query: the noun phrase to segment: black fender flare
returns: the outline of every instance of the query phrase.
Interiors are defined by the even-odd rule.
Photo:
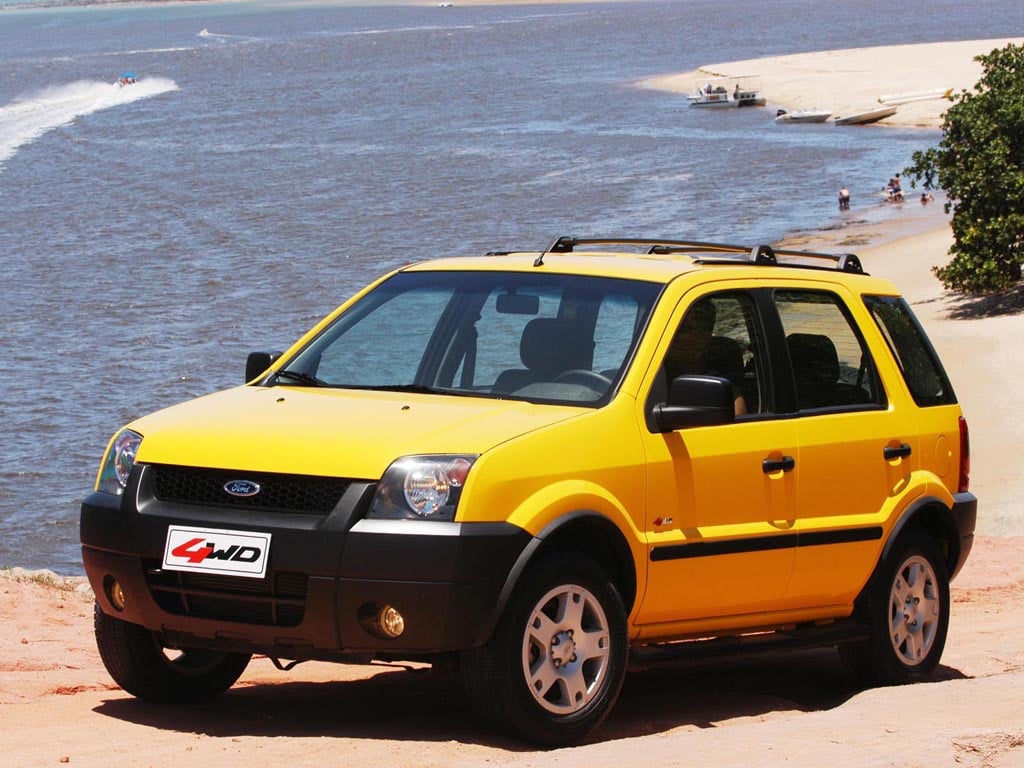
[[[635,564],[624,536],[610,518],[594,510],[582,509],[561,516],[549,523],[530,540],[520,553],[508,574],[491,612],[485,621],[481,623],[478,636],[474,640],[474,645],[483,644],[491,637],[513,592],[519,584],[524,573],[540,554],[546,543],[560,531],[568,526],[591,518],[600,526],[609,531],[614,530],[618,535],[619,546],[613,545],[616,549],[622,548],[617,554],[620,560],[628,556],[630,562]],[[628,611],[636,590],[636,572],[631,575],[632,581],[627,587],[628,594],[622,595]],[[582,553],[587,554],[587,549],[579,549]]]
[[[878,571],[891,555],[897,541],[908,527],[922,521],[927,530],[935,534],[939,548],[945,554],[950,580],[963,562],[961,555],[961,533],[952,510],[940,497],[925,495],[915,500],[905,509],[892,527],[886,540],[871,576],[862,591],[862,596],[873,582]]]

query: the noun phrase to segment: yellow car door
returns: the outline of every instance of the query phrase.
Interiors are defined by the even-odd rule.
[[[772,417],[764,339],[752,291],[731,287],[727,290],[690,292],[679,303],[657,357],[664,362],[651,373],[646,408],[647,429],[642,430],[648,471],[646,528],[649,578],[635,622],[644,625],[664,624],[771,611],[779,604],[790,578],[795,551],[796,479],[792,469],[796,461],[796,431],[792,422]],[[667,370],[674,367],[677,372],[728,378],[736,395],[736,417],[729,423],[659,432],[649,416],[652,406],[665,397]],[[714,318],[710,325],[712,340],[698,341],[691,326],[696,315],[707,315],[709,307]],[[733,360],[707,360],[719,348],[732,348]],[[673,350],[673,343],[691,346],[689,350]],[[704,344],[701,356],[692,348]]]

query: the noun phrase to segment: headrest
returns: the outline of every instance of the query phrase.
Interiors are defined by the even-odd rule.
[[[833,385],[838,381],[840,372],[837,351],[832,341],[827,335],[795,333],[786,337],[794,372],[798,385],[802,382],[814,385]]]
[[[569,368],[568,361],[572,353],[572,325],[566,321],[553,318],[534,318],[527,323],[522,334],[520,348],[520,356],[523,363],[528,369],[544,376],[553,376]]]
[[[744,375],[743,355],[741,345],[735,340],[729,337],[721,336],[714,336],[710,339],[705,355],[705,360],[708,374],[728,378],[734,383],[742,382]]]

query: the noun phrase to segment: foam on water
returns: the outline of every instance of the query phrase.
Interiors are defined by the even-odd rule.
[[[165,78],[156,77],[141,79],[129,86],[121,87],[116,84],[97,81],[79,81],[51,87],[18,97],[10,103],[0,108],[0,167],[22,147],[51,130],[70,124],[77,118],[101,110],[123,105],[179,89],[175,82]]]

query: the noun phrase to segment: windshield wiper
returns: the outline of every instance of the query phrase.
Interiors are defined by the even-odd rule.
[[[311,374],[303,372],[284,369],[275,372],[275,382],[281,378],[285,378],[304,385],[322,387],[330,386],[329,383]]]
[[[404,385],[370,385],[354,387],[355,388],[373,391],[380,391],[425,394],[445,395],[452,396],[477,396],[480,394],[468,391],[439,388],[415,384],[406,384]]]

